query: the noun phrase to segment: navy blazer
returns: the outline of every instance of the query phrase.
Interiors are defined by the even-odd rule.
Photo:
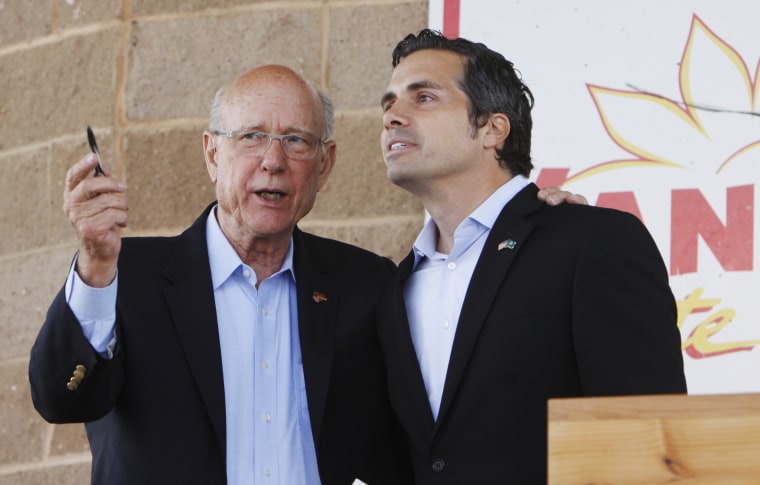
[[[535,484],[547,482],[547,400],[556,397],[678,393],[686,391],[675,304],[662,258],[648,231],[635,216],[615,210],[566,204],[551,208],[536,199],[537,187],[532,183],[505,206],[490,233],[473,274],[463,305],[448,366],[438,420],[433,419],[411,337],[403,296],[403,285],[411,273],[414,255],[408,254],[379,308],[379,333],[387,364],[391,403],[409,439],[416,484]]]
[[[100,358],[86,339],[61,290],[53,302],[31,353],[29,372],[34,406],[45,419],[54,423],[85,422],[93,456],[92,484],[226,484],[226,427],[222,363],[205,232],[210,206],[183,234],[173,237],[124,238],[119,259],[117,317],[118,350],[112,361]],[[368,483],[395,483],[403,451],[394,440],[398,429],[390,410],[385,383],[386,376],[376,332],[375,317],[376,304],[396,268],[390,260],[353,246],[294,230],[294,268],[296,277],[299,330],[308,406],[322,484],[349,484],[357,477]],[[84,366],[84,376],[75,377],[75,389],[69,389],[76,365]],[[316,291],[325,298],[313,298]]]

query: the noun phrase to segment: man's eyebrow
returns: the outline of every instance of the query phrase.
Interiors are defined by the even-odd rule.
[[[406,88],[407,91],[416,91],[422,89],[441,89],[441,86],[438,84],[428,80],[424,80],[422,81],[414,82],[409,84]]]
[[[438,84],[428,80],[423,80],[421,81],[413,82],[407,85],[405,89],[407,91],[414,92],[423,89],[441,89],[441,86]],[[392,92],[387,92],[382,96],[381,101],[381,106],[388,102],[396,99],[398,97]]]
[[[306,128],[300,126],[286,126],[282,133],[291,134],[314,134]],[[253,125],[247,125],[237,131],[246,132],[268,132],[264,125],[261,123]]]
[[[383,106],[388,102],[396,99],[397,96],[392,92],[388,91],[390,92],[387,92],[382,96],[380,101],[380,105]]]

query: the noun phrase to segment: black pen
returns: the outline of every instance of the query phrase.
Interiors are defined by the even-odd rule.
[[[97,146],[94,134],[90,126],[87,124],[87,135],[89,144],[92,151],[97,156],[98,162],[95,168],[95,177],[100,175],[105,176],[102,159]]]

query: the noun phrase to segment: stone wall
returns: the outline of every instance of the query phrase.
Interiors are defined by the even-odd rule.
[[[300,225],[307,230],[360,245],[398,260],[406,252],[421,224],[421,205],[386,181],[378,140],[381,127],[379,100],[390,74],[390,52],[397,41],[409,32],[423,28],[427,22],[427,0],[308,1],[204,0],[0,0],[0,174],[0,386],[0,484],[89,484],[89,452],[82,425],[49,425],[38,416],[31,405],[27,373],[29,351],[50,301],[63,283],[77,241],[60,207],[66,168],[88,152],[84,126],[93,125],[106,163],[129,185],[130,220],[127,235],[174,234],[193,221],[215,195],[203,163],[201,133],[207,122],[207,106],[217,87],[238,73],[263,63],[283,63],[306,75],[330,95],[336,104],[338,163],[314,210]]]

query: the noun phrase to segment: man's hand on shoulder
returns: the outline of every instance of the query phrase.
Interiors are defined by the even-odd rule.
[[[538,192],[538,199],[543,201],[552,207],[566,202],[572,204],[589,205],[586,197],[580,194],[576,194],[563,190],[559,187],[545,187]]]

